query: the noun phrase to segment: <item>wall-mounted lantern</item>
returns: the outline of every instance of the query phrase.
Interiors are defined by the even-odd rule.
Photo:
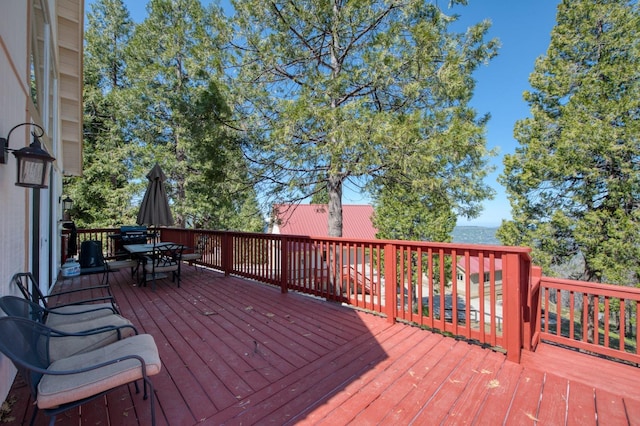
[[[63,210],[64,211],[68,211],[72,209],[73,205],[73,200],[68,196],[62,200]]]
[[[63,212],[63,216],[62,221],[69,221],[71,220],[70,215],[70,210],[72,209],[73,205],[73,200],[68,196],[66,196],[63,200],[60,196],[60,201],[62,204]]]
[[[47,151],[43,149],[39,138],[45,134],[44,129],[40,126],[34,123],[22,123],[13,127],[9,132],[6,139],[0,137],[0,164],[6,164],[7,160],[7,152],[12,151],[17,160],[18,164],[16,185],[29,188],[48,188],[49,167],[55,158],[49,155]],[[11,134],[16,128],[26,125],[33,126],[41,131],[38,135],[35,130],[31,132],[33,137],[33,141],[28,147],[24,147],[18,150],[8,148]]]

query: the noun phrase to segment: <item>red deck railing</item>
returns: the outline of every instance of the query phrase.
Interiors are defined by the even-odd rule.
[[[161,228],[160,239],[184,244],[191,250],[198,247],[202,253],[200,265],[280,287],[282,292],[292,290],[344,303],[386,316],[389,321],[407,321],[423,327],[444,332],[506,351],[508,359],[519,362],[521,349],[532,350],[542,340],[634,363],[640,363],[637,335],[640,289],[542,277],[539,268],[531,266],[529,248],[479,245],[317,237]],[[106,255],[116,255],[117,246],[109,235],[117,233],[117,229],[78,230],[78,240],[98,239],[102,241]]]
[[[638,346],[638,309],[640,305],[640,289],[613,285],[545,277],[540,275],[539,271],[533,271],[537,273],[531,289],[531,300],[536,302],[532,307],[535,314],[532,326],[532,344],[544,340],[604,356],[640,364],[640,352]]]

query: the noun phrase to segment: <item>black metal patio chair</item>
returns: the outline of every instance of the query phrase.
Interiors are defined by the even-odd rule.
[[[79,324],[99,318],[104,317],[115,317],[122,318],[118,313],[118,310],[110,303],[91,303],[84,305],[65,305],[49,308],[44,298],[36,298],[36,301],[32,301],[29,296],[31,294],[22,290],[24,299],[16,296],[7,296],[6,308],[11,309],[13,313],[6,312],[13,315],[24,316],[39,321],[51,327],[59,327],[66,324]],[[114,325],[122,324],[124,323],[115,319]],[[41,294],[36,285],[36,294]],[[25,289],[19,283],[18,285],[21,290]],[[21,281],[14,280],[14,282],[21,283]]]
[[[114,313],[119,313],[113,296],[108,285],[93,286],[57,292],[53,294],[45,296],[41,291],[37,282],[32,273],[29,272],[15,273],[11,280],[15,284],[26,299],[39,304],[48,309],[54,309],[60,312],[75,312],[87,310],[87,305],[91,305],[92,311],[99,308],[111,310]],[[106,292],[106,296],[78,299],[77,301],[61,304],[50,305],[49,300],[53,298],[80,293],[88,291],[102,291]]]
[[[152,280],[152,290],[156,290],[156,279],[162,277],[167,273],[171,273],[172,277],[172,282],[177,282],[177,287],[180,287],[180,277],[182,257],[182,253],[185,245],[172,243],[160,243],[153,248],[153,253],[147,257],[144,266],[144,279],[143,284],[145,286],[150,276]]]
[[[81,275],[103,273],[102,286],[109,287],[109,281],[110,273],[121,269],[130,268],[132,278],[135,274],[138,266],[138,261],[128,258],[120,257],[114,260],[107,260],[103,254],[101,241],[95,240],[86,240],[81,245],[81,256],[80,254]]]
[[[143,379],[145,401],[150,395],[151,423],[155,426],[155,397],[152,383],[149,377],[160,372],[161,364],[156,344],[152,336],[147,334],[141,334],[126,338],[94,350],[55,360],[51,360],[50,351],[51,339],[57,337],[58,332],[37,322],[22,318],[8,316],[0,318],[0,351],[10,359],[29,387],[35,407],[30,424],[34,424],[39,410],[43,410],[46,415],[50,417],[49,425],[53,426],[57,415],[69,409],[77,407],[106,393],[122,385],[135,382],[136,393],[139,393],[138,380]]]
[[[10,316],[28,319],[41,323],[53,329],[58,333],[58,337],[52,340],[52,344],[50,348],[52,359],[63,358],[78,353],[89,351],[124,338],[138,334],[137,330],[130,321],[116,314],[92,318],[88,318],[85,314],[75,315],[62,315],[63,320],[70,317],[74,320],[66,323],[58,321],[58,315],[54,313],[50,315],[48,311],[35,303],[15,296],[7,295],[0,298],[0,310]]]
[[[182,261],[188,262],[189,264],[194,266],[197,271],[198,269],[198,265],[196,262],[202,260],[205,249],[207,242],[207,236],[200,236],[197,241],[195,249],[191,252],[183,253],[181,257]]]

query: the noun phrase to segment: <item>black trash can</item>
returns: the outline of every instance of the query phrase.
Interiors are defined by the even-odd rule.
[[[104,263],[102,254],[102,250],[101,241],[85,241],[81,243],[80,257],[79,261],[81,269],[103,267]]]

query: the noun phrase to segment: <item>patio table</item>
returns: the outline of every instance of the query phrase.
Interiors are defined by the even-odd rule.
[[[144,265],[147,260],[146,255],[153,254],[154,248],[163,245],[176,244],[171,242],[163,242],[165,241],[154,244],[153,243],[137,244],[131,244],[123,245],[123,248],[130,254],[132,258],[138,260],[138,270],[141,265],[143,272],[144,274]],[[165,274],[160,273],[155,276],[156,279],[165,278],[168,276]],[[143,282],[145,277],[144,276],[138,280],[140,285]]]
[[[123,248],[127,251],[133,256],[143,256],[146,254],[152,253],[155,247],[171,244],[176,244],[172,242],[161,242],[156,244],[149,243],[141,244],[131,244],[123,245]]]

